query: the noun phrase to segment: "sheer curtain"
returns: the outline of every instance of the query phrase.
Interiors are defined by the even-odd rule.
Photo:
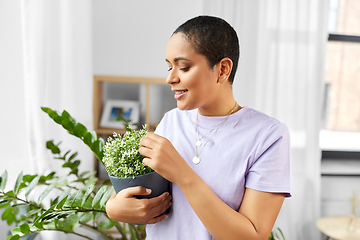
[[[60,111],[67,110],[78,121],[82,123],[88,128],[92,129],[92,26],[91,1],[83,0],[51,0],[37,0],[31,1],[21,0],[21,10],[24,56],[24,81],[26,105],[27,139],[30,144],[30,158],[31,168],[27,172],[44,174],[61,169],[61,162],[53,159],[53,157],[45,147],[45,142],[52,139],[57,143],[62,142],[60,146],[64,151],[71,150],[79,152],[78,158],[82,160],[81,171],[93,170],[93,156],[91,152],[81,141],[70,135],[60,126],[53,122],[39,107],[44,106]],[[44,232],[43,239],[64,239],[53,233],[49,234]]]
[[[203,1],[204,13],[222,17],[231,23],[236,29],[240,37],[241,47],[241,55],[237,77],[234,83],[234,93],[238,103],[255,108],[284,122],[289,127],[292,143],[292,198],[286,200],[277,221],[276,226],[282,229],[287,239],[297,240],[308,239],[320,239],[320,234],[316,227],[316,221],[320,216],[320,168],[321,152],[319,146],[319,138],[323,81],[324,77],[324,64],[326,51],[328,0],[274,0],[266,1],[256,0],[252,1],[240,0],[227,1],[215,0]]]

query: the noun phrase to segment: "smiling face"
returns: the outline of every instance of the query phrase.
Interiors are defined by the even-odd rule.
[[[177,101],[177,105],[180,110],[189,110],[199,108],[199,112],[204,115],[209,115],[212,108],[216,105],[216,101],[218,97],[218,90],[219,68],[216,64],[213,69],[210,68],[206,57],[200,54],[196,53],[190,42],[186,39],[182,33],[176,33],[171,38],[167,46],[166,57],[166,61],[169,67],[169,74],[166,80],[167,83],[171,85],[171,89],[175,94],[175,98]]]

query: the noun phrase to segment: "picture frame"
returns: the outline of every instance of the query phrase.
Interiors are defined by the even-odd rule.
[[[107,100],[105,104],[101,118],[100,125],[101,127],[110,128],[123,129],[125,128],[124,121],[121,120],[121,118],[128,120],[130,120],[129,125],[133,128],[138,128],[135,124],[139,124],[140,106],[139,102],[135,101],[123,100]]]

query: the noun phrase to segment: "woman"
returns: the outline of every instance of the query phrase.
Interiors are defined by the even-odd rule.
[[[177,107],[166,114],[154,133],[149,133],[141,141],[140,153],[145,156],[144,163],[172,182],[172,197],[167,192],[158,197],[146,200],[135,199],[134,195],[147,195],[151,190],[138,187],[126,189],[111,197],[107,205],[107,212],[110,218],[124,222],[139,222],[147,224],[147,239],[157,240],[162,239],[234,239],[239,240],[268,239],[285,197],[290,197],[290,178],[289,137],[287,127],[277,120],[250,108],[238,105],[233,97],[232,86],[239,57],[239,44],[236,32],[228,23],[218,17],[200,16],[189,20],[176,29],[167,45],[166,60],[169,67],[169,74],[166,81],[171,87],[177,102]],[[159,215],[171,205],[172,205],[169,215]]]

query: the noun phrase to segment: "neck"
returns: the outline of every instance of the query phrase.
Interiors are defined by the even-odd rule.
[[[211,103],[209,107],[199,107],[198,109],[198,113],[204,116],[225,116],[230,115],[236,112],[242,108],[236,103],[235,99],[232,99],[232,100],[224,102],[217,102],[212,104]]]

